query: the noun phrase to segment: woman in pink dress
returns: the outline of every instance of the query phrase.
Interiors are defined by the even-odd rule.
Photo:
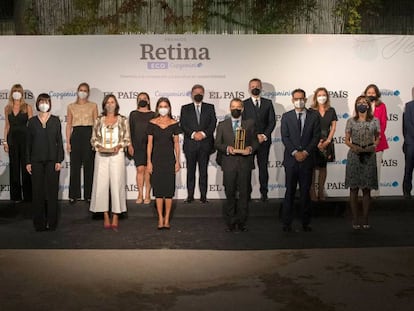
[[[380,128],[379,144],[376,147],[377,170],[378,180],[379,185],[381,180],[380,178],[381,166],[383,155],[384,150],[389,148],[385,132],[387,125],[387,110],[385,105],[380,98],[381,98],[381,94],[379,88],[374,84],[369,84],[364,91],[364,95],[368,97],[370,101],[374,117],[379,120]],[[373,190],[371,194],[374,197],[378,197],[380,187],[378,187],[378,190]]]

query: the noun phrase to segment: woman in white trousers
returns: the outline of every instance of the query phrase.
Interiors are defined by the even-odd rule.
[[[118,217],[120,213],[126,212],[126,196],[125,192],[126,178],[126,174],[124,148],[130,144],[130,133],[127,118],[119,114],[119,105],[115,96],[111,95],[107,95],[103,100],[102,109],[102,114],[95,121],[91,140],[91,144],[97,152],[95,158],[95,165],[90,212],[104,212],[104,228],[117,231],[118,227]],[[112,221],[109,212],[109,194],[111,198],[111,209]]]

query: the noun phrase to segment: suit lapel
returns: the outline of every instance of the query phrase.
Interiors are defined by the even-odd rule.
[[[234,142],[234,140],[235,136],[233,130],[233,123],[231,118],[230,118],[228,123],[228,127],[230,130],[231,135]]]
[[[291,119],[292,129],[293,130],[291,134],[295,136],[296,140],[297,138],[300,142],[301,134],[298,128],[298,118],[295,110],[292,110],[292,112],[290,116]]]
[[[192,114],[194,115],[195,119],[196,121],[197,119],[196,107],[194,103],[192,103],[191,108]],[[201,116],[201,113],[200,114]]]

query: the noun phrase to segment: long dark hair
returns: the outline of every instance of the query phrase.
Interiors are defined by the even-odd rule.
[[[168,116],[172,119],[173,119],[171,109],[171,104],[168,98],[166,97],[163,97],[159,98],[156,104],[155,113],[155,114],[154,118],[159,116],[160,115],[158,111],[160,103],[162,102],[166,102],[168,104],[169,108],[169,112]]]
[[[150,110],[151,110],[150,101],[150,97],[148,93],[144,92],[140,92],[137,97],[137,105],[139,101],[139,97],[142,95],[146,96],[148,100],[147,108]]]
[[[377,85],[373,84],[370,84],[365,88],[364,95],[367,96],[367,91],[372,88],[373,88],[376,95],[377,99],[375,102],[376,107],[382,103],[381,99],[380,101],[381,93]]]
[[[107,114],[106,108],[105,107],[109,99],[112,98],[115,100],[116,105],[115,112],[114,111],[115,116],[117,116],[119,115],[119,111],[120,107],[116,97],[112,94],[109,94],[105,96],[102,103],[102,115],[106,116]]]
[[[355,116],[354,115],[354,120],[358,120],[359,118],[359,112],[357,108],[359,102],[364,101],[368,106],[366,121],[370,121],[373,119],[372,108],[369,100],[367,96],[361,95],[362,96],[358,96],[355,102],[354,108],[354,112]]]

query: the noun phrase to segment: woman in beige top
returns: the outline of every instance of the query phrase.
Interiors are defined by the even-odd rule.
[[[69,196],[69,201],[72,203],[81,198],[81,185],[80,178],[82,164],[83,170],[84,197],[85,201],[90,202],[92,189],[94,165],[94,152],[90,145],[90,141],[92,134],[92,129],[94,122],[98,115],[98,111],[96,103],[88,101],[90,90],[90,86],[86,83],[82,83],[78,86],[77,93],[77,98],[76,102],[69,104],[67,110],[66,141],[66,148],[68,153],[70,153],[70,173]]]
[[[90,143],[96,151],[95,164],[92,195],[90,207],[90,211],[95,213],[100,212],[104,214],[104,228],[117,231],[118,227],[118,215],[126,211],[126,173],[124,148],[129,146],[130,142],[130,134],[128,121],[126,117],[119,114],[119,105],[114,95],[106,95],[102,104],[102,114],[95,121],[92,136]],[[110,219],[109,208],[109,200],[111,200],[111,210],[112,220]]]

